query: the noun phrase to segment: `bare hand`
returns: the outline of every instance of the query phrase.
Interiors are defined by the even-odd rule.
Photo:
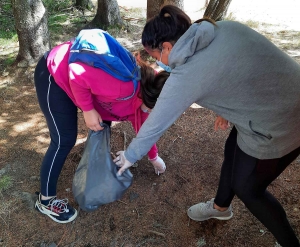
[[[225,130],[229,128],[230,126],[229,122],[225,119],[219,116],[218,116],[215,121],[214,130],[216,131],[220,128],[221,130]]]
[[[103,129],[104,128],[100,126],[100,124],[102,121],[102,119],[99,113],[94,109],[93,109],[89,111],[84,111],[83,114],[86,125],[88,128],[94,131],[98,131]]]

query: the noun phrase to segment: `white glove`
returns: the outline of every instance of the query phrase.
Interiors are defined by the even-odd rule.
[[[155,170],[155,173],[158,175],[165,172],[166,168],[166,166],[163,160],[158,156],[156,158],[151,160],[149,158],[149,160],[152,164]]]
[[[112,161],[116,163],[116,165],[120,167],[120,168],[117,173],[117,175],[122,175],[123,172],[127,169],[133,165],[133,163],[130,163],[126,158],[124,153],[126,152],[123,151],[119,151],[115,154],[119,155]]]

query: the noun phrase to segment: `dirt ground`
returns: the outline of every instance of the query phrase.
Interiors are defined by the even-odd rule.
[[[77,219],[69,224],[58,224],[34,210],[35,192],[39,190],[39,172],[40,164],[49,142],[49,136],[45,122],[37,103],[33,81],[33,68],[23,69],[12,67],[5,71],[1,70],[0,84],[0,176],[12,177],[12,186],[0,192],[0,245],[9,247],[24,246],[46,247],[50,246],[109,247],[131,247],[135,246],[154,247],[194,247],[209,246],[213,247],[252,246],[276,247],[276,240],[256,218],[252,216],[239,199],[235,198],[233,202],[234,217],[228,221],[211,220],[204,222],[196,222],[189,220],[185,210],[197,202],[209,200],[215,195],[223,156],[223,147],[229,131],[213,131],[215,114],[207,109],[195,106],[188,109],[171,127],[158,142],[159,152],[167,165],[167,171],[158,177],[146,157],[139,161],[137,167],[130,168],[134,178],[133,184],[120,200],[104,206],[93,212],[88,213],[81,210]],[[300,237],[300,176],[300,160],[299,158],[275,181],[270,185],[269,190],[281,202],[296,233]],[[71,189],[73,176],[81,157],[87,132],[81,112],[78,116],[79,125],[78,142],[68,157],[59,179],[58,194],[60,198],[68,198],[71,205],[78,207],[74,201]],[[280,29],[273,25],[250,23],[257,30],[265,35],[286,52],[300,62],[300,32]],[[130,123],[125,122],[112,125],[111,152],[123,150],[135,135]],[[142,25],[137,21],[130,24],[135,27],[129,33],[120,35],[120,41],[130,40],[132,45],[138,43]],[[2,48],[2,54],[8,47]],[[12,49],[16,48],[13,44]]]

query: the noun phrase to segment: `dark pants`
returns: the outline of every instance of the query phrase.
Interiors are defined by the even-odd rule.
[[[216,206],[224,207],[228,207],[233,199],[234,195],[237,195],[254,216],[263,223],[268,230],[274,235],[280,245],[284,247],[287,246],[291,247],[295,246],[299,246],[299,242],[287,219],[286,214],[283,208],[273,195],[266,190],[269,184],[273,181],[284,171],[286,167],[294,161],[300,153],[300,147],[286,155],[280,158],[274,159],[260,160],[244,153],[237,145],[237,131],[234,126],[225,144],[224,159],[222,167],[218,190],[215,199]]]
[[[55,196],[57,188],[57,181],[67,156],[75,144],[77,137],[77,107],[63,90],[57,85],[47,68],[46,60],[43,56],[38,63],[35,70],[34,78],[37,95],[40,107],[45,117],[50,134],[51,141],[47,151],[42,162],[40,174],[41,178],[41,194],[45,196]],[[105,122],[110,125],[112,122]]]

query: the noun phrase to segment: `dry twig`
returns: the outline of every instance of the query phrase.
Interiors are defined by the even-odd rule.
[[[65,236],[67,232],[67,227],[66,227],[62,236],[60,240],[57,245],[57,247],[59,246]]]
[[[138,212],[137,207],[135,207],[136,212],[139,219],[139,210]]]
[[[148,232],[155,234],[159,236],[165,237],[165,234],[164,233],[156,232],[158,231],[148,230]]]
[[[116,155],[115,154],[111,152],[111,154],[114,160],[116,157]]]
[[[121,200],[119,200],[117,201],[123,203],[127,205],[127,203]]]
[[[124,146],[123,150],[126,150],[126,146],[127,140],[126,133],[127,132],[123,131],[124,139]]]
[[[143,21],[143,19],[141,18],[137,18],[127,17],[123,17],[121,18],[127,21]]]

